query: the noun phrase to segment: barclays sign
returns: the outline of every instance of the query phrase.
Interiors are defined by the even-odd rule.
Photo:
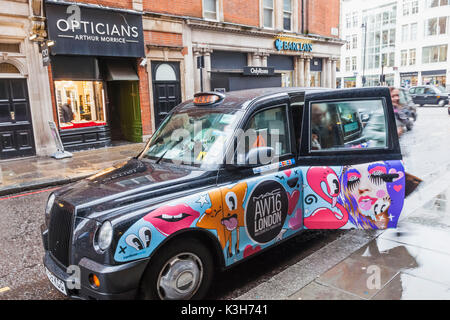
[[[280,39],[276,39],[274,43],[277,50],[280,51],[284,50],[285,51],[309,52],[313,51],[312,50],[312,45],[311,43],[307,43],[292,41],[288,41]]]

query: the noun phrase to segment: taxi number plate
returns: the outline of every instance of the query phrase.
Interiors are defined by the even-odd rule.
[[[55,276],[46,268],[45,269],[46,273],[48,278],[50,281],[56,288],[58,290],[65,295],[67,295],[66,289],[64,281],[63,281],[59,279]]]

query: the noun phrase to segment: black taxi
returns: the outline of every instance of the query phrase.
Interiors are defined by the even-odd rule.
[[[45,212],[45,223],[41,228],[45,251],[44,262],[47,276],[57,289],[72,298],[95,299],[192,299],[207,298],[208,288],[212,285],[214,272],[228,268],[308,229],[376,229],[395,228],[402,210],[405,194],[405,175],[389,88],[377,87],[360,89],[278,88],[259,89],[222,93],[211,92],[195,94],[194,99],[183,103],[173,109],[139,154],[127,161],[106,169],[84,180],[57,190],[49,197]]]

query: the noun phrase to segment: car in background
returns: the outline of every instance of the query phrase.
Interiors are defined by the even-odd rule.
[[[416,105],[413,100],[407,89],[403,88],[398,88],[399,90],[399,101],[402,106],[406,111],[406,114],[407,112],[409,118],[415,121],[416,121],[417,117],[417,110]]]
[[[422,86],[410,87],[409,92],[415,104],[422,106],[426,104],[433,105],[437,105],[443,107],[449,103],[449,99],[450,93],[446,92],[444,87],[439,86],[435,87],[430,85],[426,85]]]

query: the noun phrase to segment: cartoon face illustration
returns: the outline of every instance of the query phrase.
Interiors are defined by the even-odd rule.
[[[356,225],[365,228],[378,228],[382,229],[386,228],[389,221],[389,217],[388,210],[391,204],[391,198],[388,189],[388,185],[383,176],[389,173],[389,166],[383,162],[377,162],[375,163],[344,167],[341,179],[343,184],[343,193],[344,205],[349,211],[351,216],[350,220]]]
[[[239,227],[244,226],[245,221],[243,204],[247,190],[247,183],[241,183],[231,188],[224,188],[208,193],[211,200],[211,207],[207,209],[205,214],[200,218],[197,224],[197,227],[208,229],[215,229],[223,250],[228,243],[228,256],[232,257],[232,232],[236,232],[237,241],[235,247],[235,253],[239,253]]]
[[[200,216],[199,212],[195,211],[189,206],[185,204],[179,204],[174,206],[166,205],[159,208],[153,211],[146,215],[143,219],[149,222],[160,232],[164,235],[167,236],[173,233],[182,229],[190,227],[194,220]]]

